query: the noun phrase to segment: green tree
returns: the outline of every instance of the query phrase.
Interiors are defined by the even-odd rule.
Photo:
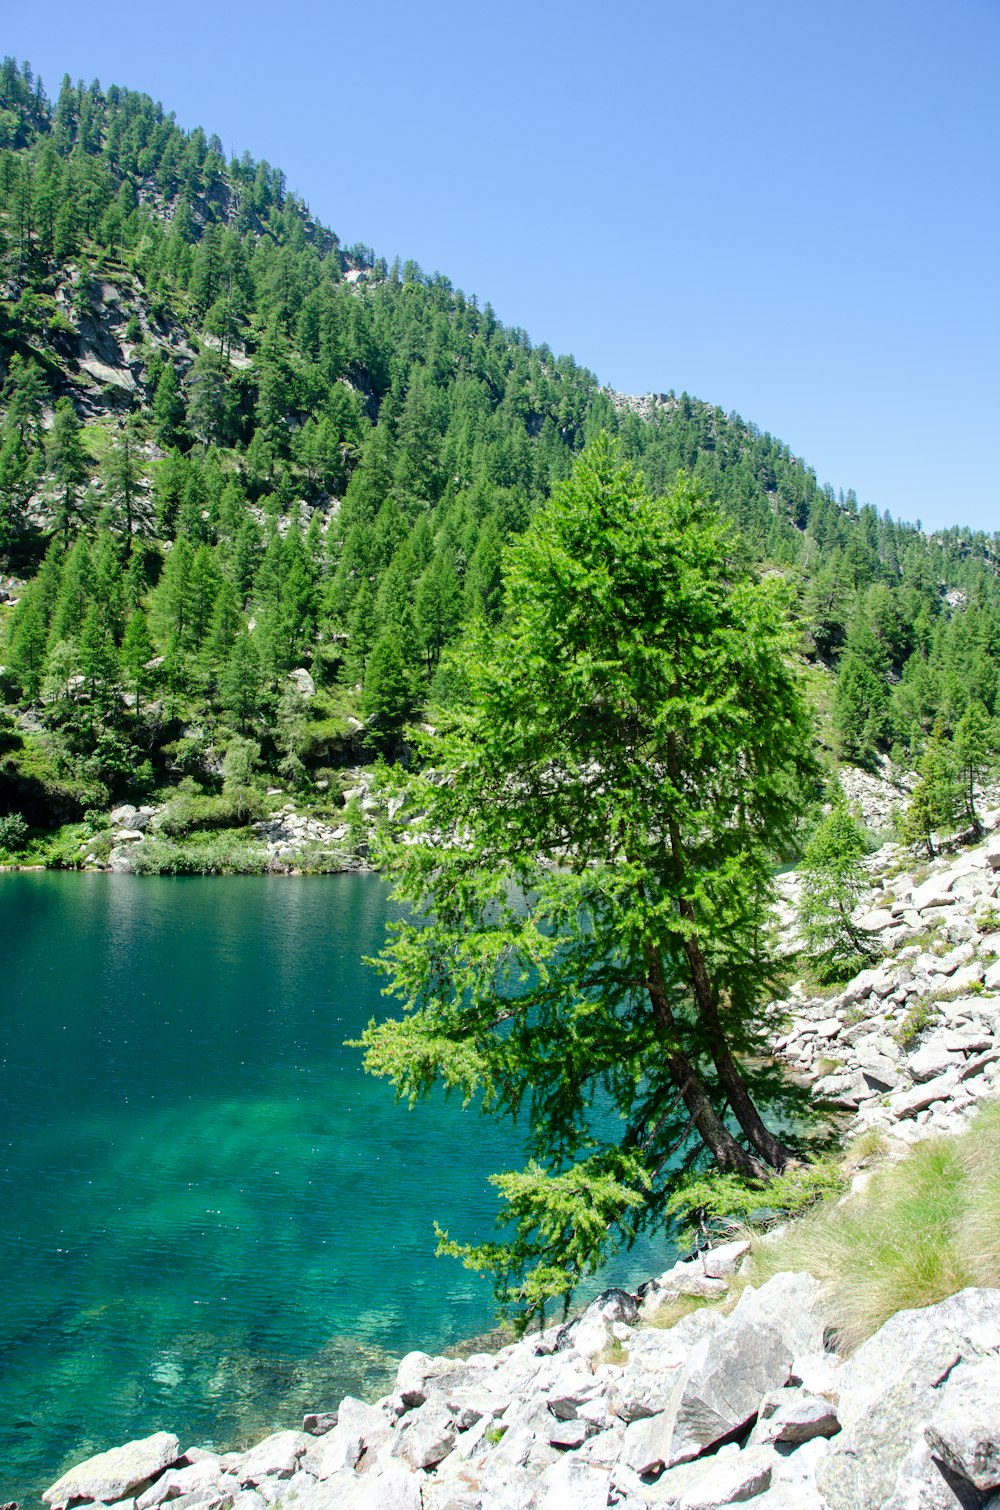
[[[929,858],[935,857],[934,834],[953,830],[959,797],[952,750],[942,728],[936,725],[918,767],[919,779],[912,792],[910,802],[903,814],[900,825],[901,835],[905,843],[924,846]]]
[[[223,762],[223,792],[233,803],[238,817],[245,822],[259,810],[261,786],[258,774],[261,766],[261,748],[257,742],[237,734],[230,740]]]
[[[117,697],[117,684],[120,668],[113,640],[109,632],[103,607],[95,603],[88,611],[82,626],[79,645],[79,658],[80,672],[84,677],[94,706],[106,714]]]
[[[366,666],[360,710],[367,724],[367,737],[376,748],[389,754],[398,746],[406,719],[412,710],[413,701],[411,684],[397,630],[391,625],[380,633],[373,646]]]
[[[86,481],[89,469],[88,460],[82,444],[82,426],[72,401],[67,397],[57,401],[52,427],[46,442],[47,460],[58,490],[54,522],[55,530],[62,533],[64,546],[68,546],[70,529],[81,520],[81,510],[78,500],[79,490]]]
[[[869,889],[869,879],[862,863],[865,849],[863,832],[838,788],[829,814],[820,823],[806,848],[799,869],[802,887],[798,913],[799,927],[806,951],[814,961],[821,979],[843,978],[876,956],[871,940],[853,921],[852,914]]]
[[[219,695],[221,706],[239,731],[244,734],[260,711],[262,692],[262,678],[260,661],[250,635],[245,633],[237,636],[232,646],[229,657],[219,677]]]
[[[185,415],[185,405],[174,363],[168,360],[163,366],[156,387],[152,410],[153,426],[156,439],[162,446],[169,447],[177,444]]]
[[[107,465],[107,480],[116,526],[124,536],[126,560],[130,556],[135,535],[143,524],[144,482],[141,461],[141,443],[137,419],[131,417],[122,424],[115,437],[115,441]]]
[[[868,764],[874,759],[888,735],[890,695],[885,676],[887,662],[884,651],[867,624],[857,623],[848,637],[847,648],[838,670],[834,699],[834,720],[845,756],[862,764]]]
[[[996,768],[998,751],[995,725],[980,701],[973,700],[955,727],[953,742],[954,754],[960,784],[965,817],[977,835],[982,834],[982,825],[976,808],[975,797],[976,787],[984,782]]]
[[[748,1084],[745,1056],[762,1044],[772,975],[765,930],[775,851],[788,844],[812,771],[809,720],[791,660],[782,588],[752,580],[735,562],[734,541],[698,489],[683,477],[664,498],[654,498],[603,438],[590,447],[510,553],[503,630],[477,629],[463,652],[464,700],[425,748],[434,773],[411,778],[410,797],[422,818],[384,858],[417,922],[402,921],[381,960],[406,1014],[365,1031],[366,1065],[412,1099],[439,1080],[496,1113],[528,1112],[530,1166],[498,1179],[516,1235],[473,1249],[448,1245],[530,1305],[567,1290],[612,1247],[661,1214],[668,1192],[664,1165],[691,1138],[726,1169],[755,1178],[786,1164],[790,1149],[764,1122]],[[593,1114],[608,1096],[622,1117],[620,1138]],[[749,1148],[726,1125],[727,1102]]]
[[[135,714],[137,721],[140,715],[141,700],[151,681],[152,674],[147,668],[147,663],[154,658],[155,651],[149,635],[145,613],[140,609],[136,609],[128,623],[121,647],[121,663],[127,674],[135,700]]]

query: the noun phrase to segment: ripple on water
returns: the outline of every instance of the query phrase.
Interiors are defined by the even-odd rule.
[[[358,1052],[342,1045],[385,1007],[378,981],[360,962],[379,947],[389,908],[377,877],[166,879],[52,875],[0,876],[0,953],[5,971],[0,1016],[0,1195],[5,1218],[0,1235],[0,1501],[36,1496],[69,1463],[131,1437],[170,1428],[184,1440],[228,1448],[336,1402],[345,1392],[374,1395],[388,1387],[398,1355],[412,1346],[435,1347],[488,1330],[493,1312],[488,1282],[434,1253],[433,1218],[469,1239],[490,1235],[497,1207],[486,1174],[521,1161],[516,1132],[438,1099],[411,1112],[394,1104],[390,1089],[362,1074]]]

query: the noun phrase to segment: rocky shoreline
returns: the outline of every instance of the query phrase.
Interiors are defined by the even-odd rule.
[[[44,1496],[51,1507],[114,1503],[120,1510],[194,1510],[526,1510],[705,1510],[745,1501],[766,1510],[1000,1510],[1000,1289],[967,1289],[923,1310],[900,1311],[854,1353],[842,1358],[824,1315],[823,1286],[808,1273],[780,1273],[757,1289],[746,1282],[747,1243],[740,1240],[683,1261],[631,1293],[609,1290],[572,1323],[460,1361],[413,1352],[401,1361],[394,1391],[372,1405],[347,1396],[331,1414],[306,1416],[301,1430],[280,1430],[244,1453],[181,1452],[177,1438],[165,1432],[101,1455],[65,1474]],[[870,858],[871,893],[857,920],[881,942],[886,958],[834,992],[812,993],[801,980],[776,1007],[784,1025],[774,1049],[793,1071],[809,1079],[815,1100],[850,1117],[850,1134],[877,1128],[893,1158],[926,1135],[962,1133],[978,1104],[1000,1092],[1000,834],[993,832],[973,846],[914,871],[911,856],[891,844]],[[783,877],[778,920],[785,949],[794,950],[797,878]]]
[[[847,1359],[838,1358],[824,1324],[821,1284],[807,1273],[780,1273],[758,1289],[746,1286],[732,1310],[705,1305],[668,1328],[656,1326],[656,1313],[683,1295],[723,1292],[747,1245],[736,1242],[669,1270],[636,1295],[609,1290],[571,1324],[459,1362],[414,1351],[401,1360],[393,1392],[372,1405],[347,1396],[330,1415],[305,1417],[301,1430],[278,1431],[244,1453],[180,1452],[177,1438],[165,1432],[94,1457],[62,1477],[43,1496],[49,1505],[114,1504],[117,1510],[268,1510],[600,1510],[709,1510],[746,1501],[763,1510],[890,1510],[1000,1508],[1000,1290],[968,1289],[926,1309],[899,1312]]]

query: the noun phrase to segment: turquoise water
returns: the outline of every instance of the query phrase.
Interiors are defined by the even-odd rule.
[[[94,875],[0,875],[0,1499],[31,1500],[72,1461],[131,1437],[169,1428],[189,1444],[229,1448],[296,1419],[303,1410],[331,1408],[345,1392],[375,1394],[387,1387],[398,1355],[414,1346],[437,1348],[488,1329],[493,1316],[489,1283],[434,1253],[433,1219],[465,1239],[490,1235],[497,1205],[486,1175],[522,1160],[517,1132],[437,1099],[412,1111],[394,1104],[390,1088],[362,1074],[359,1053],[342,1045],[387,1006],[361,956],[378,951],[388,910],[384,886],[376,877],[179,879]],[[667,1253],[645,1251],[626,1260],[629,1273],[663,1266]]]

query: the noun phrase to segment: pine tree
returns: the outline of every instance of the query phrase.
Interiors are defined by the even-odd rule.
[[[386,753],[392,752],[398,747],[405,722],[413,707],[412,690],[405,660],[399,641],[398,632],[391,626],[382,630],[371,649],[365,672],[361,708],[367,727],[367,738],[374,747]]]
[[[152,410],[153,428],[156,439],[164,448],[173,446],[178,443],[185,414],[185,406],[176,369],[172,361],[167,360],[164,364],[156,386]]]
[[[415,811],[426,816],[383,856],[417,922],[402,920],[382,959],[393,989],[408,1009],[364,1034],[368,1069],[391,1079],[402,1096],[424,1095],[438,1079],[492,1111],[523,1114],[534,1163],[497,1179],[514,1223],[509,1238],[475,1247],[445,1245],[531,1306],[571,1288],[619,1236],[627,1239],[664,1209],[668,1158],[693,1137],[725,1168],[753,1178],[784,1165],[791,1153],[754,1103],[744,1056],[763,1040],[772,966],[761,922],[772,894],[775,847],[789,841],[812,770],[809,721],[790,656],[784,599],[773,583],[756,583],[735,563],[732,540],[702,494],[685,478],[659,500],[602,439],[583,455],[510,553],[503,631],[465,635],[460,659],[467,682],[461,706],[422,750],[435,772],[406,784]],[[622,1116],[621,1138],[597,1127],[590,1114],[597,1084],[609,1090]],[[739,1142],[722,1116],[728,1107],[752,1151]]]
[[[905,843],[924,846],[930,859],[935,857],[934,839],[937,833],[953,830],[959,798],[952,751],[942,728],[936,726],[918,766],[919,779],[901,821],[901,835]]]
[[[997,767],[998,747],[997,729],[980,701],[972,700],[955,729],[953,741],[954,753],[961,789],[965,818],[978,836],[982,833],[982,825],[976,808],[975,797],[976,787],[986,781]]]
[[[135,717],[139,720],[141,709],[141,700],[151,681],[153,675],[147,669],[147,663],[154,658],[155,652],[149,634],[145,613],[137,608],[128,622],[121,650],[121,663],[128,675],[135,701]]]
[[[807,954],[814,960],[820,979],[845,978],[876,956],[872,941],[853,921],[853,913],[869,889],[869,879],[862,863],[864,854],[864,835],[838,787],[829,814],[820,822],[806,849],[798,870],[802,885],[798,916],[799,928]]]
[[[55,530],[62,534],[64,547],[68,546],[70,531],[81,522],[82,512],[78,498],[79,490],[86,481],[89,468],[81,437],[83,428],[71,399],[64,397],[57,401],[52,427],[46,442],[47,459],[59,492],[53,521]]]

